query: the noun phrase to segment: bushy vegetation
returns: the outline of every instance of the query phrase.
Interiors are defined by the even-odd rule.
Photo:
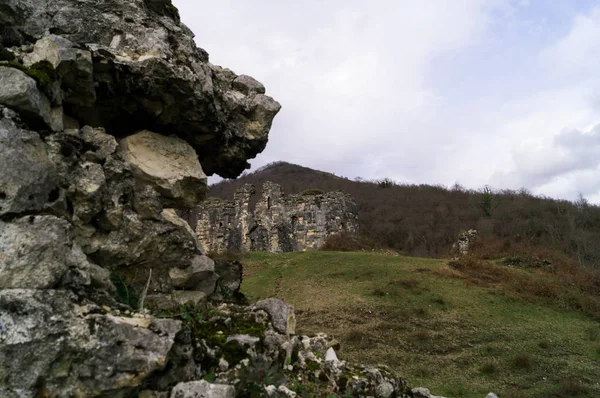
[[[526,243],[529,248],[544,247],[573,258],[581,267],[600,267],[600,208],[589,204],[584,198],[574,202],[533,196],[524,189],[517,191],[506,190],[496,191],[487,186],[479,190],[467,190],[457,184],[449,188],[439,186],[402,184],[387,178],[373,181],[353,180],[283,162],[275,162],[235,180],[225,180],[212,186],[208,195],[231,200],[236,189],[245,183],[253,183],[259,192],[263,182],[270,181],[281,184],[285,193],[301,193],[310,188],[327,191],[342,190],[352,195],[357,201],[362,234],[381,245],[398,251],[406,255],[425,257],[438,257],[449,251],[460,230],[476,229],[483,238],[495,238],[507,245]]]

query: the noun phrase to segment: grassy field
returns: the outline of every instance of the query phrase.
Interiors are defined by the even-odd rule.
[[[600,397],[600,322],[578,312],[561,310],[549,301],[537,302],[520,298],[493,284],[475,284],[455,276],[457,271],[447,266],[447,260],[412,258],[373,253],[305,252],[287,254],[249,253],[243,257],[244,279],[242,290],[252,301],[269,297],[280,298],[295,306],[299,333],[327,332],[341,342],[340,359],[374,364],[383,363],[393,368],[406,378],[412,387],[425,386],[435,394],[451,397],[483,397],[492,390],[501,397]],[[515,269],[516,273],[529,272]]]

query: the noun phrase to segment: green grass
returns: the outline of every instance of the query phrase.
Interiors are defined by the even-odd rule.
[[[600,344],[597,332],[600,323],[579,313],[563,311],[546,303],[527,302],[492,286],[480,286],[452,276],[444,260],[411,258],[374,253],[313,252],[276,254],[258,252],[245,255],[242,260],[244,267],[243,293],[253,300],[276,296],[296,306],[299,333],[327,332],[343,344],[339,354],[341,359],[372,364],[383,363],[397,370],[413,387],[422,386],[429,388],[434,394],[452,397],[482,397],[492,391],[503,397],[558,397],[569,396],[600,397]]]

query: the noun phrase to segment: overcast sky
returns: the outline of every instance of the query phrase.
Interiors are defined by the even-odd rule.
[[[377,178],[388,177],[403,182],[451,185],[456,182],[475,190],[487,184],[495,188],[526,188],[534,193],[574,200],[579,192],[591,201],[600,204],[600,9],[600,1],[576,0],[277,0],[223,0],[205,3],[195,0],[173,0],[185,24],[195,32],[197,44],[209,52],[211,62],[257,78],[283,107],[275,119],[266,150],[251,162],[253,169],[279,159],[349,177]]]

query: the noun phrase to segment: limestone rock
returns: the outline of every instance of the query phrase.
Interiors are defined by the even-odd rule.
[[[95,159],[100,162],[105,160],[116,151],[118,144],[114,137],[106,133],[106,131],[102,128],[93,128],[89,126],[85,126],[79,131],[79,136],[86,145],[86,150],[94,154]]]
[[[81,222],[88,223],[102,210],[102,195],[106,180],[102,166],[96,163],[89,162],[85,162],[76,169],[75,183],[71,186],[70,195],[74,209],[74,215],[78,217]]]
[[[180,383],[173,388],[171,392],[170,398],[235,398],[235,389],[233,386],[221,384],[212,384],[202,380],[200,381],[194,381],[186,383]]]
[[[233,88],[247,95],[255,93],[258,94],[265,94],[265,87],[259,82],[255,79],[250,76],[244,75],[240,75],[232,81],[232,88]]]
[[[58,286],[70,267],[76,265],[70,255],[73,249],[73,233],[71,225],[66,221],[53,216],[27,216],[8,223],[0,221],[0,289],[31,288],[53,288]]]
[[[51,106],[48,98],[38,89],[36,81],[20,70],[12,67],[8,67],[0,65],[0,105],[4,105],[24,114],[32,119],[36,124],[43,123],[55,131],[62,130],[62,117],[59,122],[52,114]]]
[[[416,387],[418,388],[414,388],[411,390],[413,394],[414,398],[444,398],[446,397],[438,396],[434,395],[430,393],[429,389],[421,387]]]
[[[206,176],[203,172],[194,149],[181,139],[164,136],[145,130],[121,140],[120,145],[120,151],[124,159],[133,165],[136,176],[139,180],[147,182],[166,199],[165,206],[182,207],[193,207],[204,197],[206,190]]]
[[[8,27],[1,40],[13,49],[31,46],[31,53],[14,50],[12,56],[27,59],[28,64],[38,59],[48,61],[57,68],[66,113],[84,124],[104,127],[109,131],[119,131],[130,134],[143,126],[154,131],[164,131],[178,136],[189,142],[198,153],[205,171],[209,174],[217,173],[225,177],[235,177],[249,166],[247,160],[264,150],[273,118],[282,106],[264,93],[264,88],[255,81],[209,63],[207,52],[196,47],[192,33],[180,20],[176,10],[168,0],[106,0],[101,3],[86,1],[58,0],[42,2],[35,0],[21,0],[3,5],[1,23]]]
[[[138,387],[147,376],[165,366],[168,354],[173,344],[175,336],[181,327],[179,321],[167,320],[118,317],[91,313],[89,307],[74,305],[68,292],[54,290],[0,290],[0,358],[12,358],[1,363],[3,382],[0,388],[0,396],[7,397],[34,396],[42,391],[55,396],[96,396],[104,394],[115,396]]]
[[[184,269],[175,267],[169,270],[169,276],[174,287],[184,289],[199,291],[203,292],[207,295],[211,295],[215,291],[215,286],[218,276],[215,272],[214,261],[203,255],[199,255],[194,258],[190,266]]]
[[[17,214],[32,211],[41,211],[48,203],[59,199],[58,177],[56,168],[49,158],[44,144],[37,133],[20,128],[16,121],[16,115],[12,114],[8,109],[0,107],[0,170],[0,215],[9,214]]]
[[[289,335],[295,334],[296,321],[293,307],[278,299],[270,298],[257,302],[252,308],[265,310],[271,317],[274,327],[281,333]]]
[[[73,43],[69,40],[61,36],[51,34],[38,40],[35,44],[32,52],[27,54],[23,57],[25,65],[30,66],[42,61],[47,61],[58,73],[61,79],[60,83],[62,90],[60,94],[60,102],[64,101],[87,106],[92,106],[96,100],[93,76],[93,66],[91,52],[75,48]]]
[[[172,210],[163,210],[159,219],[144,219],[138,214],[130,210],[124,210],[122,224],[119,229],[109,232],[96,231],[88,238],[81,238],[84,251],[98,264],[117,271],[123,270],[122,277],[138,291],[142,290],[146,284],[149,274],[148,269],[153,268],[153,275],[150,282],[150,293],[171,293],[174,289],[199,290],[209,295],[214,291],[216,281],[218,277],[214,272],[214,263],[203,254],[197,239],[183,220],[179,219]]]

